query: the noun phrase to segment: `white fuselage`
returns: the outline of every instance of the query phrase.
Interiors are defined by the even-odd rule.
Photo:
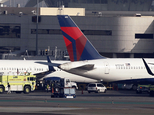
[[[45,60],[0,60],[0,73],[3,73],[3,75],[18,75],[25,74],[27,72],[34,74],[37,74],[49,71],[48,65],[38,64],[40,63],[34,63],[37,62],[48,62]],[[96,82],[97,80],[86,78],[78,75],[74,75],[63,71],[56,67],[54,68],[56,71],[51,73],[44,77],[55,77],[68,78],[72,81],[79,82],[84,82],[88,83],[92,82]],[[63,63],[68,62],[70,61],[52,61],[53,63],[57,63],[61,64]]]
[[[140,58],[141,59],[121,58],[111,58],[107,59],[103,59],[91,60],[82,61],[70,62],[62,65],[65,65],[60,68],[68,72],[79,75],[94,79],[101,80],[108,82],[111,82],[128,80],[145,79],[154,78],[154,76],[150,75],[147,71],[144,64],[142,59]],[[153,73],[154,71],[154,59],[145,59],[146,63],[147,63]],[[77,68],[81,66],[87,64],[94,64],[94,68],[90,70],[79,69]],[[149,63],[153,63],[153,66],[152,64],[148,64]]]
[[[0,60],[0,72],[2,72],[6,75],[12,75],[21,74],[27,72],[31,72],[29,73],[35,74],[45,72],[49,70],[48,68],[49,67],[45,65],[41,65],[37,63],[34,62],[39,61],[41,60]]]

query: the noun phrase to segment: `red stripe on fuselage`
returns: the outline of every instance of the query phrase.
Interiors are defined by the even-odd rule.
[[[67,49],[67,50],[69,54],[71,62],[72,61],[74,61],[73,48],[72,43],[64,36],[63,36]]]
[[[83,35],[83,34],[78,27],[61,27],[62,32],[63,31],[75,40],[79,38],[79,37]]]

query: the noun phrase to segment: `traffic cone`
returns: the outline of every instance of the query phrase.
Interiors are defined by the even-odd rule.
[[[54,88],[52,88],[52,93],[54,93]]]

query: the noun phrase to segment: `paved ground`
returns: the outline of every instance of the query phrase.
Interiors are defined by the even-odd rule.
[[[150,97],[147,93],[141,94],[136,94],[135,91],[114,91],[110,90],[112,91],[107,91],[107,93],[90,93],[90,94],[85,91],[84,91],[82,95],[82,91],[77,91],[77,97],[72,99],[60,98],[51,98],[50,93],[42,92],[35,92],[28,94],[15,94],[17,93],[7,94],[5,93],[0,95],[0,115],[21,115],[19,114],[26,115],[69,115],[103,115],[101,114],[110,115],[125,115],[123,114],[130,115],[154,115],[154,97]]]

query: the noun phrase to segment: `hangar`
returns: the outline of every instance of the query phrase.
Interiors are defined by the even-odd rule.
[[[38,41],[37,48],[38,46],[37,55],[44,55],[47,53],[50,55],[55,56],[55,52],[57,52],[57,58],[62,59],[63,55],[67,55],[66,49],[60,29],[56,15],[63,14],[70,14],[73,19],[81,29],[82,31],[89,39],[99,52],[104,56],[109,57],[125,58],[132,57],[130,58],[147,57],[154,57],[154,41],[153,37],[154,33],[154,26],[153,22],[154,18],[154,13],[153,0],[90,0],[43,0],[38,2],[45,2],[48,7],[39,7],[38,18]],[[13,52],[24,52],[28,49],[29,55],[36,55],[36,24],[36,13],[37,9],[36,4],[36,0],[29,0],[25,6],[26,7],[0,7],[1,14],[0,17],[0,40],[1,38],[0,47],[0,52],[1,54]]]

